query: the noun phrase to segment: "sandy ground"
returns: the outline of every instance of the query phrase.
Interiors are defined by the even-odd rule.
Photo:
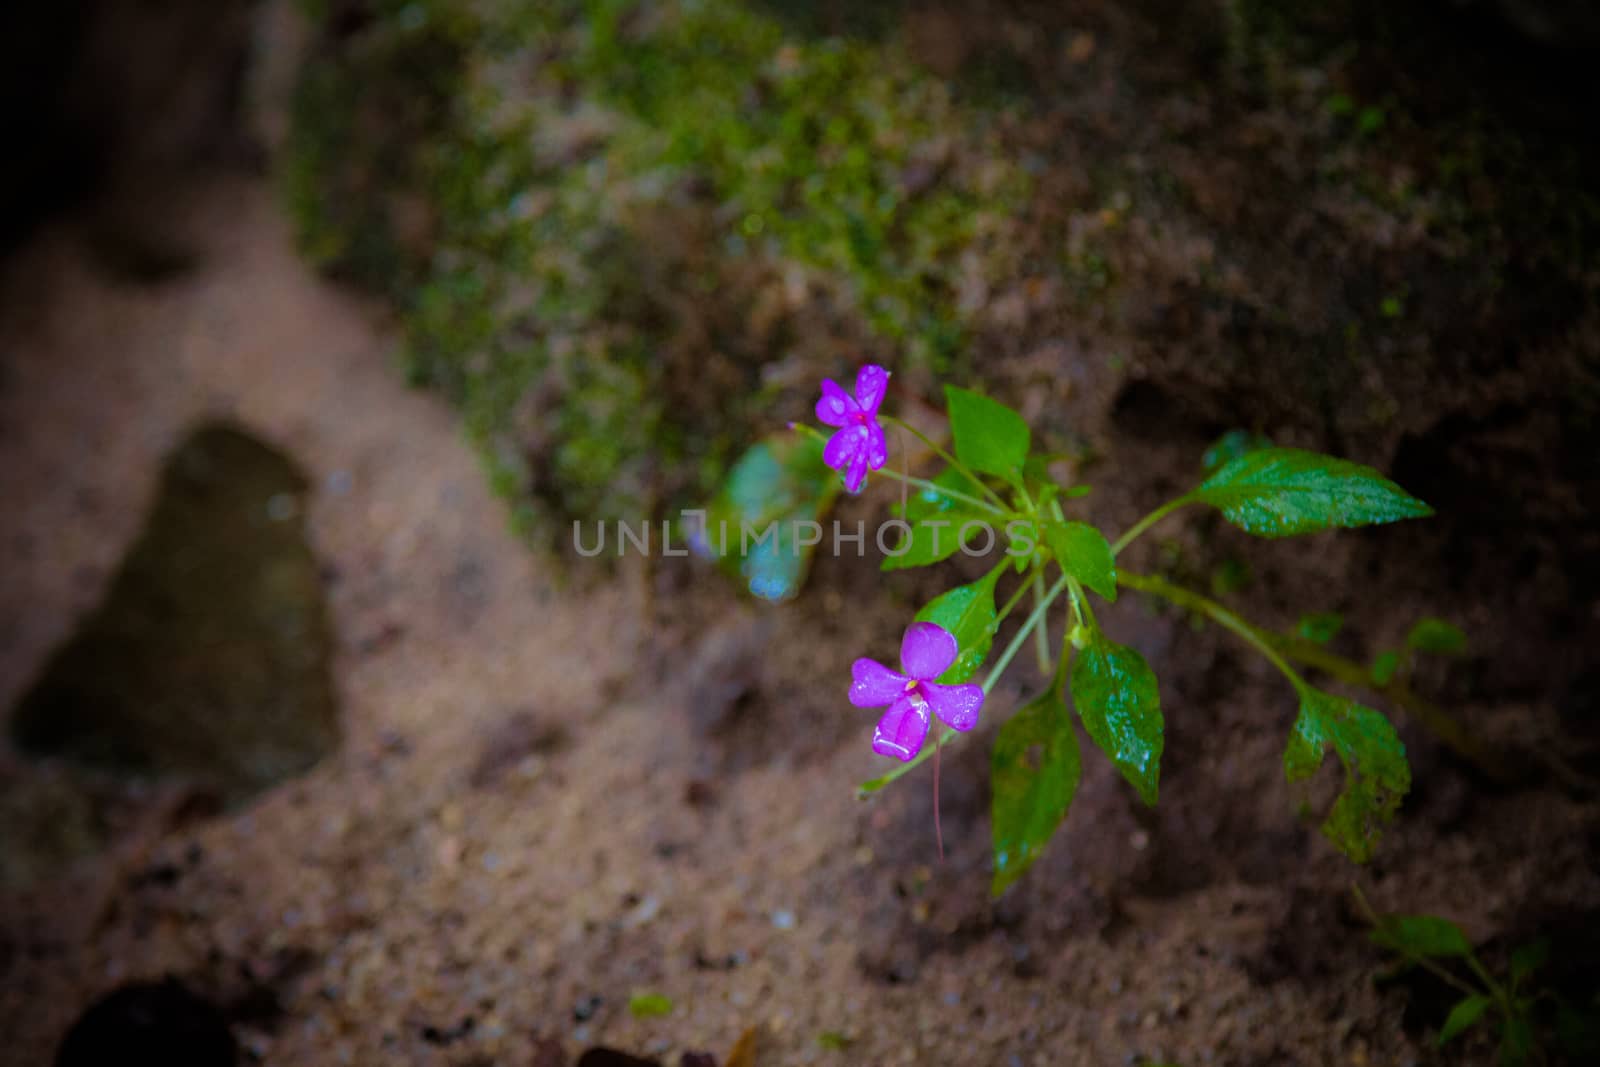
[[[1339,901],[1353,871],[1290,816],[1287,792],[1232,769],[1240,736],[1279,746],[1281,722],[1250,730],[1247,708],[1224,713],[1225,732],[1196,757],[1274,832],[1197,881],[1152,873],[1153,845],[1216,833],[1213,811],[1145,817],[1103,764],[1091,765],[1066,838],[1019,889],[996,905],[986,899],[987,791],[981,756],[955,753],[945,766],[947,863],[934,862],[924,777],[869,806],[849,788],[876,768],[838,680],[861,640],[838,640],[844,620],[885,648],[905,607],[849,604],[850,572],[821,572],[807,608],[779,616],[738,608],[720,587],[695,603],[724,605],[687,649],[652,652],[640,576],[563,586],[517,541],[446,407],[401,385],[373,310],[307,274],[266,187],[247,179],[197,185],[180,237],[197,251],[197,267],[173,281],[141,286],[105,278],[70,225],[47,232],[9,266],[0,307],[0,541],[7,563],[0,571],[0,704],[8,706],[97,598],[148,507],[162,457],[200,417],[230,415],[286,450],[314,475],[310,536],[327,569],[346,740],[335,758],[233,815],[171,827],[155,799],[120,843],[62,876],[5,900],[0,919],[0,1026],[8,1064],[46,1064],[63,1032],[91,999],[128,980],[176,973],[226,1006],[248,1055],[268,1064],[533,1064],[553,1040],[570,1055],[600,1043],[675,1061],[681,1049],[727,1051],[747,1028],[760,1028],[760,1063],[1117,1064],[1432,1063],[1399,1027],[1402,1001],[1372,990],[1373,958]],[[1508,800],[1475,839],[1417,821],[1396,836],[1429,849],[1377,890],[1380,906],[1424,901],[1486,935],[1536,880],[1547,895],[1578,901],[1597,894],[1583,845],[1507,852],[1524,832],[1558,840],[1574,803],[1545,794]],[[764,750],[761,717],[729,726],[704,706],[748,660],[775,660],[798,684],[817,671],[840,691],[835,715],[797,755]],[[1126,610],[1145,647],[1186,640],[1183,627]],[[665,1018],[634,1019],[626,1001],[641,990],[668,995],[676,1006]],[[8,782],[42,773],[1,756]],[[697,571],[676,578],[680,591],[716,581]],[[764,690],[765,715],[784,716],[787,703]],[[824,1031],[849,1038],[843,1052],[819,1044]],[[813,654],[801,626],[823,625]]]

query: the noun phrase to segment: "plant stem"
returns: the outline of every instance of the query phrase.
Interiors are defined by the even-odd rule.
[[[1173,500],[1149,513],[1121,536],[1111,547],[1113,558],[1118,554],[1139,536],[1168,515],[1193,501],[1192,495],[1187,495]]]
[[[896,480],[937,494],[951,499],[958,500],[995,515],[1008,518],[1012,513],[987,502],[952,489],[938,485],[930,481],[901,473],[885,467],[879,473]]]
[[[1077,625],[1082,626],[1086,625],[1085,610],[1088,606],[1080,586],[1076,579],[1069,579],[1069,605],[1071,614]]]
[[[997,508],[1005,509],[1005,501],[991,489],[968,467],[912,425],[896,417],[879,414],[881,420],[901,427],[911,433],[930,449],[942,458],[953,468],[962,474],[986,493]]]
[[[1295,684],[1297,690],[1304,690],[1306,683],[1286,662],[1291,659],[1345,683],[1375,692],[1412,714],[1440,742],[1495,781],[1503,783],[1513,780],[1505,768],[1484,750],[1457,720],[1411,691],[1398,679],[1376,687],[1366,666],[1330,652],[1314,643],[1279,635],[1250,624],[1226,608],[1208,598],[1153,576],[1148,576],[1118,568],[1118,581],[1133,589],[1161,597],[1214,619],[1253,645]]]
[[[1201,595],[1168,582],[1160,577],[1144,575],[1118,568],[1117,581],[1136,590],[1161,597],[1173,603],[1205,615],[1231,631],[1254,647],[1288,679],[1298,692],[1303,692],[1307,687],[1306,683],[1259,630],[1219,603]]]
[[[1030,584],[1025,581],[1018,585],[1017,589],[998,613],[995,622],[991,627],[991,633],[997,632],[999,626],[1015,607],[1022,597],[1030,588]]]
[[[1049,607],[1066,587],[1068,579],[1064,576],[1050,588],[1042,603],[1033,610],[1013,637],[982,684],[984,694],[989,694],[1029,635],[1044,617]],[[883,775],[864,783],[858,787],[858,796],[864,796],[880,790],[906,774],[932,755],[940,743],[948,744],[963,735],[953,729],[941,727],[942,732],[937,735],[935,747],[931,749],[926,745],[912,760],[901,764]]]
[[[1458,991],[1468,996],[1489,995],[1491,999],[1499,1000],[1497,985],[1480,970],[1480,977],[1485,980],[1487,989],[1483,990],[1477,989],[1433,960],[1401,950],[1399,955],[1408,962],[1422,967]],[[1382,926],[1382,922],[1370,905],[1357,884],[1351,887],[1359,909],[1375,931]]]
[[[1410,690],[1403,680],[1397,678],[1381,686],[1374,685],[1369,670],[1364,665],[1337,655],[1311,642],[1273,634],[1262,635],[1286,656],[1349,685],[1362,687],[1377,693],[1411,714],[1444,745],[1496,782],[1507,783],[1514,778],[1497,759],[1491,756],[1455,718]]]
[[[1035,643],[1036,661],[1042,674],[1048,675],[1051,671],[1050,653],[1047,623],[1042,620],[1035,628]],[[1043,602],[1044,586],[1042,571],[1036,568],[1033,573],[1031,583],[1036,608]]]

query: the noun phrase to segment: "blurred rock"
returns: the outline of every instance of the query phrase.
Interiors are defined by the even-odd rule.
[[[134,777],[177,777],[215,789],[232,802],[309,768],[337,744],[337,715],[328,665],[330,636],[317,564],[304,538],[305,477],[287,457],[231,425],[212,424],[195,431],[168,460],[151,518],[112,581],[104,603],[50,662],[16,709],[11,732],[23,752],[65,758]]]

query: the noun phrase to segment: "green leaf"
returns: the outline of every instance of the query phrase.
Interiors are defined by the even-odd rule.
[[[984,515],[968,510],[937,514],[913,524],[908,543],[895,547],[896,555],[886,555],[881,564],[882,571],[891,571],[929,565],[943,560],[956,553],[961,546],[961,531],[971,523],[967,538],[969,545],[981,547],[989,538],[982,530],[993,529]]]
[[[1521,1067],[1531,1059],[1534,1050],[1535,1040],[1532,1024],[1526,1015],[1519,1014],[1507,1017],[1502,1028],[1502,1038],[1499,1051],[1500,1063],[1505,1067]]]
[[[1438,1036],[1437,1045],[1442,1046],[1478,1021],[1493,1002],[1488,997],[1481,995],[1471,995],[1461,1000],[1452,1008]]]
[[[946,386],[945,391],[956,457],[975,471],[1015,478],[1026,461],[1031,439],[1029,428],[1021,416],[1008,407],[978,393],[953,386]]]
[[[1001,727],[991,754],[992,830],[995,865],[992,893],[998,897],[1032,865],[1065,817],[1081,778],[1081,754],[1069,711],[1060,696],[1057,678],[1046,691],[1012,715]],[[1037,762],[1030,760],[1037,748]]]
[[[1406,646],[1412,650],[1445,655],[1460,655],[1466,651],[1467,641],[1465,633],[1457,627],[1441,619],[1426,616],[1413,626],[1406,639]]]
[[[654,1018],[670,1015],[674,1008],[674,1002],[665,995],[654,993],[639,993],[631,996],[628,1005],[631,1016],[641,1019]]]
[[[1304,616],[1298,621],[1297,635],[1305,640],[1318,644],[1325,644],[1341,631],[1343,620],[1342,615],[1335,613],[1317,613]]]
[[[1109,601],[1115,601],[1117,593],[1115,563],[1109,545],[1102,533],[1093,526],[1079,522],[1049,522],[1044,525],[1045,540],[1064,572],[1068,574]]]
[[[1369,670],[1370,679],[1379,687],[1388,685],[1395,675],[1400,663],[1400,653],[1391,650],[1380,653],[1373,661]]]
[[[1202,457],[1202,467],[1205,474],[1209,475],[1228,463],[1248,453],[1272,447],[1272,441],[1263,435],[1239,429],[1235,429],[1226,433],[1205,450]]]
[[[1433,916],[1388,915],[1381,917],[1370,937],[1375,944],[1409,957],[1436,958],[1461,958],[1471,954],[1471,945],[1460,927],[1448,920]]]
[[[954,635],[960,647],[960,652],[951,667],[938,678],[938,683],[949,685],[967,681],[982,664],[993,642],[996,618],[994,594],[1001,568],[995,568],[978,581],[953,588],[931,601],[916,613],[915,620],[936,623]]]
[[[1074,662],[1071,674],[1071,694],[1089,736],[1107,754],[1148,805],[1157,801],[1160,756],[1163,749],[1163,725],[1156,678],[1143,657],[1131,648],[1113,643],[1096,627]]]
[[[716,561],[721,570],[742,581],[753,595],[769,600],[787,599],[799,593],[815,548],[796,539],[797,523],[820,522],[839,491],[840,479],[823,461],[823,443],[808,436],[786,433],[769,436],[746,451],[729,473],[719,494],[707,507],[704,529],[684,528],[683,533],[695,553]]]
[[[1540,938],[1516,948],[1512,953],[1510,959],[1510,977],[1513,985],[1519,985],[1547,962],[1549,957],[1550,945],[1548,938]]]
[[[926,487],[919,487],[909,494],[903,518],[912,523],[931,517],[948,517],[955,512],[969,512],[975,509],[968,502]],[[983,499],[983,488],[954,467],[948,467],[930,481],[934,486],[977,499]]]
[[[1322,764],[1327,749],[1331,747],[1337,754],[1345,770],[1345,784],[1321,830],[1353,861],[1364,862],[1370,858],[1380,835],[1380,826],[1391,820],[1410,784],[1410,772],[1403,746],[1389,721],[1380,713],[1349,700],[1306,687],[1302,692],[1301,706],[1284,755],[1286,778],[1292,783],[1310,778]]]
[[[1339,527],[1352,527],[1431,515],[1432,509],[1368,467],[1304,450],[1275,447],[1246,453],[1219,468],[1192,494],[1195,500],[1217,507],[1228,521],[1256,536],[1277,538]]]

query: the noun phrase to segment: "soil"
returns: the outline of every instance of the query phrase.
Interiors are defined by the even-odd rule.
[[[215,1036],[220,1015],[246,1062],[553,1066],[602,1045],[673,1064],[692,1050],[724,1055],[751,1030],[758,1064],[1397,1064],[1447,1062],[1432,1048],[1444,1003],[1426,983],[1386,984],[1347,891],[1358,882],[1378,910],[1443,914],[1460,922],[1494,964],[1535,933],[1553,933],[1574,983],[1591,983],[1600,874],[1600,802],[1578,776],[1597,771],[1592,650],[1600,630],[1600,586],[1578,562],[1595,535],[1585,455],[1540,469],[1569,428],[1541,421],[1542,382],[1512,367],[1455,416],[1395,431],[1388,467],[1442,511],[1438,521],[1265,546],[1205,521],[1176,521],[1133,561],[1201,576],[1219,559],[1249,559],[1251,611],[1284,626],[1301,610],[1344,610],[1352,654],[1392,645],[1423,614],[1451,617],[1472,634],[1472,656],[1425,665],[1415,684],[1512,757],[1512,783],[1491,784],[1398,715],[1416,783],[1373,865],[1354,868],[1296,814],[1279,762],[1293,701],[1271,670],[1214,632],[1125,596],[1101,620],[1156,667],[1168,723],[1161,805],[1147,810],[1106,763],[1090,756],[1068,823],[1036,867],[1004,898],[990,900],[987,749],[997,722],[1041,681],[1022,669],[992,696],[983,728],[942,760],[944,860],[935,856],[931,778],[920,772],[864,804],[851,787],[883,769],[866,745],[872,719],[843,700],[853,658],[892,659],[905,618],[938,587],[936,575],[880,580],[872,556],[820,557],[799,600],[757,606],[692,558],[562,566],[527,550],[444,403],[404,385],[392,362],[396,339],[381,310],[313,276],[297,257],[273,191],[261,178],[211,170],[170,186],[159,228],[177,267],[137,279],[109,264],[90,214],[38,230],[0,274],[0,601],[15,606],[0,623],[0,707],[16,706],[104,601],[156,502],[164,462],[197,426],[223,419],[279,449],[306,475],[305,528],[326,592],[341,743],[314,768],[222,813],[185,779],[124,777],[0,750],[6,858],[0,896],[0,1025],[7,1063],[42,1064],[140,1025]],[[1033,406],[1059,405],[1099,453],[1092,515],[1118,529],[1194,476],[1195,457],[1240,401],[1184,371],[1181,347],[1131,383],[1103,357],[1121,341],[1087,324],[1056,348],[998,361],[994,381]],[[1529,469],[1546,474],[1522,523],[1480,500],[1483,485],[1515,487]],[[1594,353],[1594,314],[1546,345]],[[882,514],[880,488],[838,510],[845,524]],[[1470,1035],[1448,1062],[1492,1063],[1492,1041]],[[671,999],[665,1016],[636,1018],[628,1000],[646,992]],[[1570,767],[1565,782],[1545,770],[1552,750]]]

